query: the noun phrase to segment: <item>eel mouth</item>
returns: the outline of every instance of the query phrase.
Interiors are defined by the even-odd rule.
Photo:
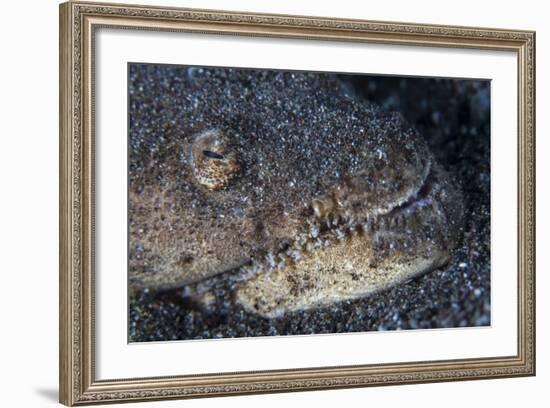
[[[438,185],[436,178],[429,163],[419,186],[397,203],[381,211],[373,212],[366,216],[354,216],[349,208],[344,207],[338,208],[338,204],[332,199],[335,203],[330,211],[326,211],[327,207],[324,203],[323,210],[319,211],[319,202],[327,202],[313,199],[310,210],[315,216],[308,219],[309,230],[292,240],[282,241],[276,250],[268,251],[261,256],[253,258],[239,267],[226,271],[204,280],[185,287],[184,292],[190,295],[201,295],[217,287],[229,287],[233,289],[241,283],[261,273],[269,274],[273,272],[298,263],[315,251],[349,239],[369,239],[376,241],[377,237],[393,233],[407,233],[408,220],[422,208],[433,204]]]

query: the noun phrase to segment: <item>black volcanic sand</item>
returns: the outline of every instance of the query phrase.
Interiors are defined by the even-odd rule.
[[[267,319],[247,312],[226,297],[206,311],[191,303],[177,290],[154,293],[146,290],[129,297],[129,338],[131,342],[323,333],[335,333],[384,330],[481,326],[490,324],[490,85],[487,81],[385,77],[341,76],[342,83],[359,98],[365,98],[388,110],[400,112],[426,138],[438,160],[461,185],[464,195],[465,220],[463,242],[455,251],[449,265],[389,290],[363,299],[338,303],[326,308],[292,313],[276,319]],[[147,116],[138,120],[147,127]]]

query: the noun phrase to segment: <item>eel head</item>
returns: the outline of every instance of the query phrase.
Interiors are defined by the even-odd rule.
[[[283,72],[211,69],[196,71],[161,66],[177,85],[168,99],[162,89],[148,90],[158,97],[153,104],[163,114],[151,124],[158,132],[144,133],[136,123],[130,123],[129,252],[129,272],[131,288],[182,288],[207,304],[216,285],[230,285],[235,301],[250,311],[269,317],[367,295],[444,265],[450,258],[461,224],[461,193],[431,154],[424,139],[396,113],[388,113],[371,104],[347,94],[333,75]],[[131,71],[131,90],[139,93],[140,83],[147,80],[147,68],[136,66]],[[130,92],[130,106],[134,115],[153,107],[133,106]]]

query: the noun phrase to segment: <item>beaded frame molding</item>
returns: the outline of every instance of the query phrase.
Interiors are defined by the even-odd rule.
[[[84,2],[68,2],[60,5],[60,400],[65,405],[183,398],[385,385],[526,376],[535,375],[535,32],[526,31],[308,17],[112,4],[100,4]],[[370,42],[385,44],[432,46],[512,51],[517,55],[518,125],[518,215],[518,237],[517,294],[518,304],[517,351],[516,355],[487,358],[279,370],[201,375],[101,380],[95,379],[94,318],[94,191],[93,60],[94,32],[98,27],[125,28],[181,32],[193,32],[252,36]]]

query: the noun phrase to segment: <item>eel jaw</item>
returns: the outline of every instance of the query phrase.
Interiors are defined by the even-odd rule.
[[[450,260],[451,252],[444,243],[436,244],[429,239],[416,241],[409,236],[409,227],[425,214],[440,214],[436,196],[440,187],[434,178],[428,175],[422,185],[412,194],[395,207],[383,214],[363,219],[355,219],[336,216],[322,228],[313,227],[310,238],[305,244],[295,244],[287,256],[292,262],[284,261],[249,279],[235,291],[235,300],[247,310],[269,318],[276,318],[285,313],[328,305],[335,302],[363,297],[409,280],[416,276],[443,266]]]
[[[366,263],[364,258],[375,259],[374,249],[367,240],[353,240],[353,244],[346,246],[334,245],[325,250],[318,251],[313,255],[295,264],[268,274],[258,275],[238,288],[235,294],[235,301],[248,311],[266,318],[278,318],[286,313],[326,306],[338,302],[360,298],[382,291],[396,285],[410,280],[417,276],[443,266],[450,260],[450,254],[444,251],[432,252],[431,257],[403,257],[387,258],[376,264]]]
[[[275,252],[268,252],[263,259],[254,260],[229,273],[225,273],[213,278],[225,284],[230,281],[235,301],[249,311],[267,318],[279,317],[284,313],[327,305],[339,301],[363,297],[411,279],[418,275],[443,266],[450,260],[450,251],[445,243],[438,244],[429,239],[415,241],[411,236],[411,232],[418,228],[417,223],[422,220],[443,225],[445,220],[433,218],[432,214],[441,214],[438,196],[440,189],[437,175],[428,173],[419,187],[393,207],[381,213],[360,217],[347,216],[345,211],[333,211],[322,214],[310,221],[309,233],[301,236],[290,244],[284,245]],[[211,289],[217,285],[212,279],[193,288],[203,306],[215,300]]]

